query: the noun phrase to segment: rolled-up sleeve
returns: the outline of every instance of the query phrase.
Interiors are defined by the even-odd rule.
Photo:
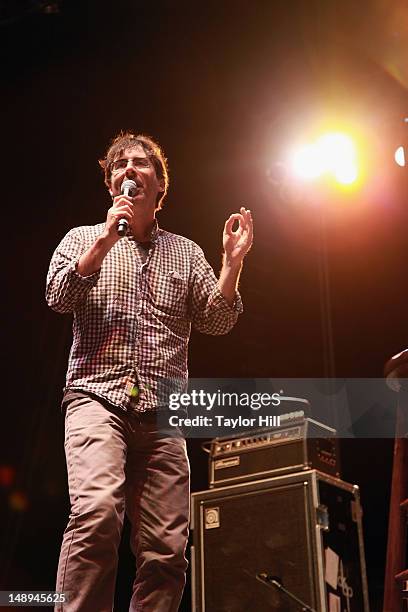
[[[243,310],[242,301],[239,292],[236,292],[234,303],[230,305],[222,294],[218,287],[217,279],[212,268],[205,258],[203,251],[195,244],[196,249],[194,267],[192,289],[192,323],[194,328],[200,332],[212,335],[220,335],[228,333],[235,324],[239,315]]]
[[[80,234],[80,228],[75,228],[68,233],[57,247],[52,257],[47,277],[46,292],[46,300],[49,306],[57,312],[62,313],[73,312],[79,304],[85,300],[89,292],[96,284],[100,274],[100,270],[87,277],[81,276],[77,271],[78,262],[81,256],[86,249],[86,245]]]

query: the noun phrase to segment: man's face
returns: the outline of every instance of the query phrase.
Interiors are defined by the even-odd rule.
[[[164,190],[164,180],[157,178],[155,169],[152,163],[141,146],[137,146],[125,150],[122,155],[116,157],[112,165],[112,169],[111,182],[109,190],[113,198],[121,193],[121,186],[124,180],[129,179],[134,181],[138,187],[137,194],[131,199],[135,205],[139,204],[152,209],[154,211],[156,207],[157,197],[158,193]]]

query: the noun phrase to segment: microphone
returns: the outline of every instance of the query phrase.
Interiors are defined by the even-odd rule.
[[[128,180],[124,180],[121,186],[121,194],[127,196],[131,197],[131,198],[135,196],[137,192],[137,185],[135,181],[130,179],[126,179]],[[128,230],[129,224],[125,218],[121,218],[118,222],[117,227],[117,232],[120,237],[125,236]]]
[[[261,572],[255,575],[257,580],[270,587],[270,588],[274,588],[286,595],[291,600],[298,604],[302,612],[316,612],[316,610],[304,602],[293,593],[284,587],[282,579],[278,576],[272,575],[265,572]]]
[[[266,572],[262,572],[258,574],[257,573],[256,578],[259,580],[263,582],[269,583],[276,587],[280,589],[282,586],[283,588],[283,583],[280,577],[268,574]]]

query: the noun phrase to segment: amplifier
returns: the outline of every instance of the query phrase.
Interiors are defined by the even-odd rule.
[[[335,430],[300,413],[290,413],[286,420],[281,421],[281,425],[272,429],[264,428],[229,437],[213,439],[210,444],[209,455],[209,480],[210,488],[271,477],[277,475],[313,468],[336,477],[340,477],[339,445]]]
[[[280,590],[261,583],[257,577],[266,576],[275,579],[293,596],[317,612],[369,612],[362,525],[362,513],[358,487],[314,470],[309,470],[296,473],[194,493],[192,497],[192,519],[193,545],[191,549],[192,573],[192,611],[197,612],[299,612],[304,608]]]

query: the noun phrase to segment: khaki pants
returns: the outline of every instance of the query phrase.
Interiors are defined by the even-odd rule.
[[[131,612],[172,612],[178,609],[184,586],[187,565],[185,554],[188,535],[189,500],[189,469],[185,441],[180,437],[159,437],[154,419],[125,413],[108,407],[96,399],[81,392],[67,392],[65,424],[65,443],[71,511],[69,521],[63,537],[58,569],[56,590],[67,594],[68,603],[55,609],[66,612],[112,612],[120,540],[125,510],[132,525],[130,544],[136,559],[137,570],[130,607]]]

